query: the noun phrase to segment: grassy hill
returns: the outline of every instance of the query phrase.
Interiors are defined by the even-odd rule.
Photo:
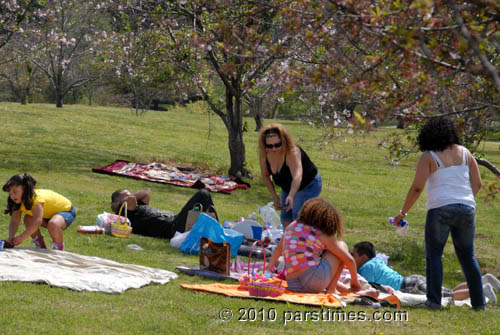
[[[139,117],[127,109],[67,105],[61,109],[46,105],[26,105],[0,103],[0,180],[2,184],[13,174],[28,172],[35,176],[40,187],[53,189],[71,199],[77,209],[77,220],[64,234],[67,251],[175,271],[175,265],[197,265],[198,257],[183,255],[165,240],[135,236],[124,240],[106,236],[85,235],[75,232],[79,225],[93,225],[97,214],[109,210],[110,196],[115,189],[124,188],[134,191],[148,187],[152,190],[151,206],[177,211],[195,191],[190,189],[93,173],[91,168],[104,166],[118,159],[140,162],[171,161],[208,168],[223,174],[229,169],[229,156],[226,131],[218,117],[206,114],[199,104],[164,112],[149,112]],[[483,313],[472,312],[469,308],[452,307],[439,311],[407,308],[409,322],[294,322],[283,325],[281,317],[285,311],[318,311],[313,307],[237,299],[188,291],[180,288],[179,284],[211,282],[202,278],[180,275],[179,279],[162,286],[150,286],[116,295],[72,291],[36,284],[0,282],[0,329],[6,334],[132,334],[199,333],[230,334],[250,331],[257,334],[279,333],[294,334],[313,333],[413,334],[430,333],[448,334],[467,333],[498,334],[498,306]],[[343,213],[346,224],[345,240],[350,245],[362,240],[371,240],[380,251],[390,256],[390,264],[402,274],[425,273],[424,242],[425,201],[422,197],[407,216],[411,228],[406,236],[400,237],[386,219],[400,210],[415,170],[416,155],[393,168],[383,157],[387,154],[377,146],[384,134],[395,129],[380,129],[363,138],[352,137],[334,144],[334,151],[343,153],[346,157],[332,159],[330,150],[320,150],[317,145],[321,131],[293,121],[284,121],[318,167],[323,179],[322,196],[336,205]],[[261,179],[257,157],[256,132],[244,133],[248,167],[254,176],[251,189],[234,191],[231,195],[212,194],[221,220],[234,220],[252,213],[271,199]],[[476,252],[482,271],[500,275],[500,265],[496,253],[500,246],[499,203],[486,204],[478,199]],[[238,322],[237,318],[227,323],[220,320],[217,315],[222,308],[231,308],[237,317],[241,308],[269,311],[274,308],[279,316],[277,321]],[[449,240],[444,255],[445,286],[452,287],[465,279]],[[499,144],[490,142],[484,145],[485,156],[496,165],[500,165]],[[7,238],[9,216],[0,215],[0,238]],[[492,173],[481,167],[483,182],[493,181]],[[345,311],[373,313],[371,309],[348,306]],[[139,252],[126,247],[133,242],[145,249]],[[253,119],[248,119],[249,129],[253,129]],[[27,240],[22,246],[31,246]]]

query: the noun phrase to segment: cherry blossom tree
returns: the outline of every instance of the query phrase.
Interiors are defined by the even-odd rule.
[[[228,144],[231,160],[229,174],[233,176],[245,176],[249,173],[245,168],[245,146],[243,140],[243,101],[246,94],[269,69],[276,60],[284,57],[289,48],[289,37],[280,37],[279,32],[281,24],[281,11],[288,1],[255,1],[251,2],[234,0],[180,0],[166,2],[162,1],[134,2],[125,3],[127,18],[142,16],[141,20],[134,19],[134,22],[157,25],[170,45],[162,61],[170,64],[179,71],[188,74],[192,85],[197,88],[213,112],[222,119],[228,132]],[[222,86],[224,90],[222,97],[215,94],[217,86]]]
[[[498,113],[498,101],[500,93],[499,75],[500,59],[498,3],[488,1],[365,1],[332,0],[328,1],[297,1],[291,17],[301,23],[289,26],[288,32],[303,42],[296,56],[277,70],[290,84],[296,83],[301,86],[311,84],[319,91],[325,92],[318,99],[350,102],[362,105],[372,119],[400,116],[408,120],[415,120],[430,115],[477,113],[486,110]],[[294,66],[294,71],[285,71],[289,66]]]
[[[178,71],[172,64],[168,50],[174,47],[169,39],[165,37],[166,33],[163,26],[146,22],[146,16],[130,15],[128,13],[119,19],[120,22],[116,22],[116,15],[120,16],[120,12],[114,12],[114,29],[109,37],[105,60],[112,69],[115,77],[114,84],[122,94],[135,109],[137,114],[143,113],[150,108],[154,100],[167,96],[166,91],[174,96],[178,92],[185,92],[185,88],[190,86],[183,83],[190,80],[184,77],[184,73]]]
[[[26,104],[31,97],[35,90],[40,89],[46,83],[41,72],[32,61],[31,56],[28,52],[24,52],[23,33],[20,31],[13,33],[9,41],[4,47],[0,49],[0,59],[4,59],[0,64],[0,77],[7,85],[13,97],[22,104]]]
[[[200,76],[196,78],[198,86],[212,110],[222,119],[228,131],[228,143],[231,159],[230,175],[237,176],[244,176],[248,173],[245,167],[245,146],[243,142],[243,130],[242,105],[245,97],[251,89],[255,87],[274,63],[280,59],[285,58],[290,46],[290,37],[280,35],[283,18],[282,11],[289,1],[252,1],[220,0],[216,1],[204,0],[180,1],[170,8],[170,12],[178,17],[172,28],[173,32],[182,32],[182,38],[175,38],[176,43],[189,43],[195,48],[196,58],[205,61],[208,70],[206,77],[216,77],[224,86],[224,107],[220,108],[209,93],[209,89],[205,86],[206,80]],[[176,29],[175,24],[180,28]]]
[[[98,78],[98,71],[84,71],[80,65],[89,64],[89,60],[99,61],[99,56],[106,41],[107,37],[105,16],[107,7],[105,2],[94,0],[85,1],[79,0],[47,0],[32,13],[37,18],[26,29],[25,49],[32,55],[32,61],[47,77],[55,93],[57,107],[62,107],[64,96],[71,90]]]
[[[22,104],[26,104],[32,95],[37,86],[38,83],[43,82],[42,80],[37,81],[36,79],[41,79],[40,72],[28,58],[13,60],[0,66],[0,79],[6,81],[11,92],[15,99]]]
[[[22,31],[22,25],[30,15],[38,6],[39,0],[0,0],[0,49],[7,43],[15,32]]]
[[[499,2],[476,0],[467,1],[449,0],[353,1],[349,0],[303,1],[298,0],[289,11],[293,22],[300,22],[285,27],[300,43],[296,48],[296,54],[274,70],[279,79],[293,89],[297,87],[314,89],[318,94],[318,106],[315,115],[328,120],[333,133],[342,124],[354,130],[360,126],[369,127],[381,121],[398,118],[408,124],[419,124],[431,117],[446,116],[456,119],[466,145],[474,151],[487,136],[488,131],[497,130],[500,113],[500,18],[498,14],[500,7]],[[479,157],[477,161],[498,175],[498,169]],[[343,109],[331,108],[325,111],[324,106],[339,105],[356,106],[356,109],[347,108]],[[395,142],[389,147],[400,148],[400,138],[394,137]]]

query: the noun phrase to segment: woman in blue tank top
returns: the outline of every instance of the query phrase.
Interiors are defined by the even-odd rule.
[[[485,309],[485,300],[480,269],[474,253],[475,213],[475,204],[474,197],[478,192],[482,184],[477,163],[469,151],[462,146],[453,122],[446,118],[432,118],[422,128],[418,136],[419,149],[423,152],[418,162],[414,179],[400,213],[395,218],[395,222],[399,223],[407,214],[422,192],[426,187],[427,209],[425,232],[426,261],[427,295],[426,305],[431,308],[441,308],[441,288],[443,279],[442,260],[443,249],[450,233],[452,238],[456,253],[462,267],[470,293],[471,303],[474,309]]]
[[[319,196],[322,186],[321,177],[316,167],[309,158],[305,151],[297,145],[289,132],[281,124],[275,124],[264,127],[259,134],[259,158],[262,178],[272,197],[275,209],[281,209],[281,222],[285,227],[291,222],[295,220],[304,202],[312,198]],[[282,188],[281,197],[278,197],[274,187],[274,183]]]

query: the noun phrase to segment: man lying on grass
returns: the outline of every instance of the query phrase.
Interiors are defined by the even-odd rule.
[[[209,191],[204,189],[198,191],[191,197],[178,214],[148,206],[151,195],[150,189],[144,189],[133,194],[127,190],[118,190],[114,192],[111,197],[111,208],[113,212],[117,214],[123,202],[127,201],[128,217],[130,220],[132,228],[132,233],[147,236],[170,239],[174,236],[176,231],[181,233],[185,231],[186,221],[188,213],[196,204],[201,204],[205,210],[213,207],[213,202]],[[217,219],[218,219],[214,206],[213,208]]]

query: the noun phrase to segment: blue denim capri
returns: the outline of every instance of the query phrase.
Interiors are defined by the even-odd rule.
[[[317,266],[313,266],[307,270],[302,274],[296,278],[287,280],[288,288],[289,290],[294,292],[309,293],[318,293],[322,292],[327,288],[331,281],[332,277],[332,270],[330,264],[326,259],[322,258],[320,262]]]
[[[293,199],[293,206],[292,210],[287,211],[284,209],[286,206],[285,202],[287,197],[289,193],[282,190],[280,200],[282,208],[280,215],[281,222],[290,222],[295,221],[297,217],[300,210],[305,202],[310,199],[319,196],[322,188],[322,179],[320,173],[318,172],[314,179],[303,189],[297,192]]]

